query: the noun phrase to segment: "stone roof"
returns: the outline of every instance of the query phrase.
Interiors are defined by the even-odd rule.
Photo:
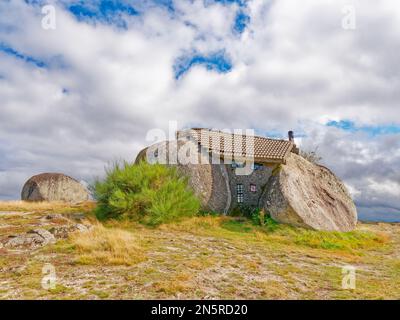
[[[178,132],[178,138],[185,137],[191,137],[204,148],[211,152],[218,154],[222,157],[239,158],[248,159],[250,158],[257,162],[274,163],[285,163],[288,156],[296,147],[293,141],[267,138],[263,137],[239,134],[233,134],[215,130],[196,128]]]

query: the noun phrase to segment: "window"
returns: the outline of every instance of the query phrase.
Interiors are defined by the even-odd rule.
[[[253,163],[252,166],[252,170],[261,170],[263,167],[263,165],[259,163]]]
[[[238,162],[232,161],[231,167],[234,168],[244,168],[246,163],[244,162]]]
[[[239,203],[243,203],[244,197],[244,191],[243,184],[237,184],[236,186],[237,198],[237,202]]]
[[[255,184],[250,184],[250,191],[254,193],[257,192],[257,188]]]

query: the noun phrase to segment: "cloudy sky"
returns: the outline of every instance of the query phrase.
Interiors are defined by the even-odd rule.
[[[253,128],[259,134],[285,138],[288,130],[294,130],[301,148],[312,150],[317,147],[325,164],[333,169],[345,182],[356,201],[361,218],[400,219],[400,7],[397,0],[364,1],[340,0],[180,0],[82,1],[0,0],[0,199],[18,199],[24,181],[33,175],[42,172],[63,172],[81,180],[90,181],[102,175],[107,164],[118,159],[133,160],[140,149],[146,145],[146,133],[153,128],[168,129],[169,121],[177,121],[179,128],[194,126],[218,128]]]

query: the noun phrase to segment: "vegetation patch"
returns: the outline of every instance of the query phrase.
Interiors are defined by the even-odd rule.
[[[130,164],[126,162],[120,164],[116,164],[108,171],[104,181],[97,181],[94,186],[94,191],[95,197],[98,201],[98,205],[96,209],[96,214],[99,219],[105,219],[109,218],[134,220],[152,226],[179,220],[183,217],[188,217],[196,215],[199,211],[200,203],[192,191],[188,186],[187,179],[179,176],[174,168],[158,164],[149,164],[143,161],[138,164]]]
[[[243,223],[243,221],[237,220],[227,220],[221,224],[221,227],[227,230],[234,232],[242,232],[246,233],[254,231],[251,225],[247,223]]]
[[[217,234],[220,236],[224,235],[229,238],[233,237],[237,237],[242,239],[247,237],[251,242],[255,240],[260,243],[294,245],[318,249],[356,252],[360,249],[365,249],[382,248],[389,242],[389,238],[385,234],[372,232],[365,230],[357,230],[350,232],[334,232],[310,230],[277,223],[269,215],[265,215],[264,220],[264,225],[260,225],[258,216],[252,220],[244,218],[216,217],[198,217],[190,219],[165,227],[165,229],[201,233],[205,235],[213,235]]]
[[[363,248],[365,249],[380,246],[388,242],[388,238],[382,235],[366,231],[339,232],[317,231],[301,229],[296,229],[293,239],[295,244],[303,245],[314,248],[331,249],[343,250],[350,251]]]
[[[106,228],[100,224],[96,224],[90,231],[82,233],[76,233],[70,236],[70,240],[75,252],[79,254],[79,258],[75,261],[80,264],[121,265],[133,265],[146,259],[144,251],[140,244],[140,241],[131,232],[119,229],[112,229]]]

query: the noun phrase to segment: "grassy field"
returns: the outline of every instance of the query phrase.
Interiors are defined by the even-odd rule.
[[[68,239],[34,250],[13,250],[0,248],[0,299],[7,299],[400,299],[400,224],[368,224],[360,223],[354,232],[346,233],[318,232],[270,223],[263,227],[255,225],[249,220],[212,216],[188,218],[178,223],[167,224],[154,228],[132,223],[112,221],[100,225],[92,215],[93,203],[70,206],[60,203],[49,203],[2,202],[0,206],[0,239],[38,227],[49,228],[51,224],[43,225],[43,217],[50,213],[59,213],[66,216],[83,212],[87,223],[94,224],[89,232],[72,234]],[[342,289],[342,267],[348,265],[356,267],[356,289]],[[53,265],[57,276],[56,286],[51,289],[42,289],[43,267],[46,263]],[[54,220],[52,224],[61,223]]]

